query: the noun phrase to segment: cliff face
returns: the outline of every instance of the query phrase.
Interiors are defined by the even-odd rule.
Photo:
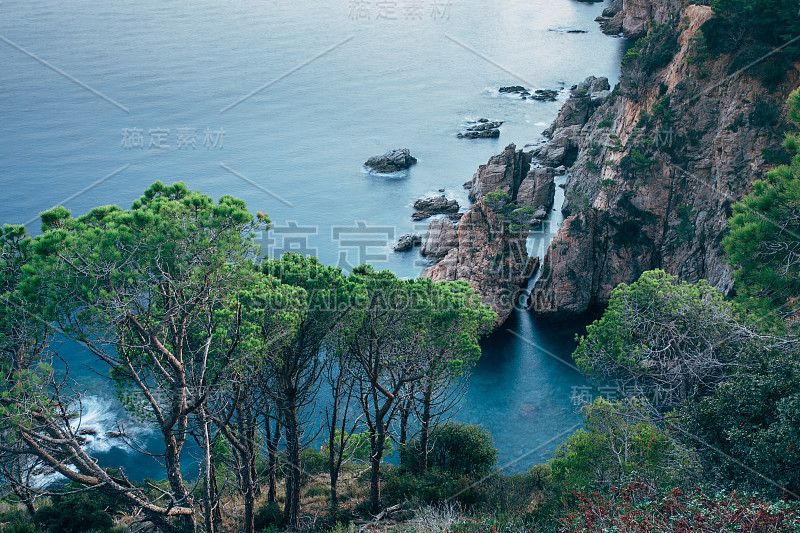
[[[653,24],[663,24],[668,22],[673,13],[679,12],[685,3],[683,0],[613,0],[609,6],[603,11],[603,16],[598,19],[604,32],[615,35],[621,33],[628,38],[638,38],[646,35]]]
[[[553,140],[565,138],[567,143],[577,146],[577,155],[567,181],[564,211],[569,214],[543,261],[542,273],[533,291],[530,306],[541,317],[577,313],[608,302],[612,289],[621,282],[634,282],[643,271],[660,267],[690,282],[705,279],[723,292],[732,289],[732,276],[724,261],[721,243],[732,203],[740,199],[754,181],[775,164],[767,156],[779,147],[788,125],[779,110],[798,81],[798,72],[790,72],[782,84],[769,90],[746,72],[737,74],[730,56],[703,58],[697,30],[714,14],[708,6],[681,6],[677,0],[624,0],[622,14],[626,34],[635,35],[645,31],[651,19],[665,26],[654,28],[648,43],[624,65],[621,85],[580,125],[561,126],[575,105],[566,105],[549,134]]]
[[[513,222],[533,222],[536,215],[543,218],[553,201],[554,173],[551,169],[530,168],[530,157],[511,144],[502,153],[492,157],[486,165],[481,165],[471,181],[464,185],[470,189],[470,198],[477,203],[455,224],[446,219],[437,219],[431,222],[423,240],[423,251],[428,257],[441,258],[437,263],[424,271],[421,276],[437,281],[467,280],[486,304],[490,305],[498,315],[501,325],[518,305],[518,297],[538,267],[539,257],[528,258],[526,246],[528,231],[524,229],[514,229]],[[488,205],[484,197],[493,191],[503,191],[515,203],[513,207],[531,207],[537,210],[537,214],[526,215],[530,220],[510,221],[507,206]]]

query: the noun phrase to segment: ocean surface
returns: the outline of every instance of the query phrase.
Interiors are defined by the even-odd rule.
[[[346,1],[269,0],[242,2],[123,0],[116,2],[4,0],[0,3],[0,182],[0,223],[25,223],[33,234],[39,233],[38,212],[62,204],[78,215],[104,203],[128,207],[152,181],[179,181],[216,198],[227,193],[244,199],[252,212],[263,210],[273,219],[274,230],[259,237],[265,252],[275,256],[287,250],[316,255],[324,262],[348,269],[364,261],[411,278],[429,264],[416,253],[394,254],[390,248],[402,233],[424,230],[426,223],[411,222],[413,200],[440,190],[469,207],[463,186],[480,164],[512,142],[519,148],[537,141],[568,95],[566,89],[590,75],[605,76],[616,83],[625,40],[602,35],[594,19],[605,6],[572,0]],[[581,420],[570,400],[576,389],[588,385],[568,359],[581,321],[558,325],[534,321],[527,312],[520,312],[487,341],[455,420],[482,424],[492,432],[507,471],[520,472],[546,459]],[[80,349],[65,341],[60,350],[86,391],[83,422],[101,432],[90,445],[107,463],[124,466],[135,478],[163,476],[157,464],[102,437],[103,431],[126,419],[103,377],[108,371]],[[367,173],[362,163],[371,156],[405,146],[419,161],[409,172],[389,176]],[[504,121],[499,139],[467,140],[455,137],[467,122],[483,118]],[[545,103],[499,94],[497,88],[508,85],[561,90],[559,101]],[[530,237],[530,253],[542,256],[562,218],[555,210],[545,230]],[[155,442],[148,429],[127,421],[144,443]]]

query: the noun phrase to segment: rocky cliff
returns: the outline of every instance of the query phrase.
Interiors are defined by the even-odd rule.
[[[539,223],[553,203],[555,170],[539,166],[531,168],[531,157],[511,144],[502,153],[492,157],[486,165],[481,165],[471,181],[464,184],[470,191],[470,199],[476,203],[455,223],[445,218],[434,219],[423,237],[422,254],[439,262],[422,272],[422,276],[438,281],[466,280],[498,314],[500,324],[504,322],[518,304],[519,296],[538,267],[539,257],[528,258],[526,245],[529,225]],[[498,191],[504,195],[487,198],[487,194]]]
[[[638,38],[646,35],[653,25],[663,24],[668,22],[673,15],[681,10],[685,2],[681,0],[613,0],[603,13],[602,17],[598,18],[602,28],[608,34],[622,34],[629,38]]]
[[[707,56],[699,29],[713,14],[710,8],[674,0],[624,0],[618,13],[607,11],[606,21],[617,20],[627,36],[649,35],[625,57],[620,86],[597,103],[584,91],[575,92],[548,133],[551,142],[536,153],[545,160],[565,147],[565,164],[572,164],[567,183],[564,210],[568,215],[543,261],[541,275],[531,295],[530,308],[541,317],[576,313],[607,303],[613,288],[620,283],[634,281],[645,269],[662,268],[690,282],[705,279],[722,291],[731,291],[733,278],[722,256],[721,242],[732,204],[779,159],[782,132],[789,128],[780,110],[799,78],[797,66],[767,89],[757,68],[741,70],[732,56]]]

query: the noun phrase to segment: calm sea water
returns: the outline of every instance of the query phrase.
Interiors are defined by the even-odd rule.
[[[506,84],[549,89],[567,88],[590,75],[608,76],[615,83],[624,41],[602,35],[593,20],[604,6],[568,0],[347,1],[271,0],[227,3],[204,1],[74,1],[4,0],[0,5],[0,178],[4,199],[0,206],[0,223],[28,223],[33,234],[38,231],[37,213],[54,205],[65,205],[77,215],[104,203],[128,207],[152,181],[181,181],[212,196],[231,194],[245,199],[251,211],[266,210],[276,227],[261,242],[272,255],[288,249],[315,254],[327,263],[346,267],[366,261],[404,276],[415,276],[427,265],[417,253],[393,254],[390,247],[400,234],[425,228],[410,221],[414,199],[441,189],[467,206],[464,184],[479,165],[512,141],[520,147],[537,140],[562,103],[540,103],[498,95],[497,88]],[[484,344],[484,353],[456,419],[484,424],[492,433],[510,471],[519,471],[548,458],[565,433],[581,420],[570,403],[571,390],[586,383],[567,363],[579,323],[556,326],[535,321],[521,312]],[[102,429],[123,416],[102,379],[91,372],[91,358],[66,342],[63,350],[90,395],[84,409],[93,426]],[[369,157],[397,147],[408,147],[420,162],[406,174],[391,176],[370,175],[361,165]],[[93,445],[107,460],[122,464],[139,477],[161,475],[154,465],[99,438]],[[504,121],[499,140],[462,140],[455,137],[464,122],[482,117]],[[552,235],[533,236],[529,244],[533,254],[542,254]]]

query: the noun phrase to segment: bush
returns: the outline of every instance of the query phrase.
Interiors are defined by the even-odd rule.
[[[29,516],[23,512],[12,511],[0,514],[0,533],[36,533],[36,529]]]
[[[384,498],[389,502],[395,503],[410,502],[416,505],[438,503],[446,500],[455,499],[461,503],[468,504],[474,503],[475,499],[473,481],[465,476],[458,476],[437,468],[431,468],[427,472],[418,474],[406,470],[396,469],[387,478],[383,493]]]
[[[800,514],[797,503],[772,502],[735,493],[709,493],[699,490],[689,495],[678,489],[667,492],[655,492],[639,482],[620,486],[615,486],[608,490],[578,495],[579,504],[577,509],[561,518],[561,532],[602,533],[608,532],[629,533],[644,531],[665,531],[703,533],[715,533],[721,531],[733,533],[755,532],[788,533],[796,532]]]
[[[609,402],[599,398],[592,404],[583,408],[585,429],[579,430],[557,449],[550,463],[554,480],[567,489],[580,489],[636,479],[644,480],[652,486],[672,485],[690,476],[695,466],[694,456],[670,435],[648,421],[652,413],[652,409],[645,400],[633,399]],[[626,450],[620,455],[619,450]]]
[[[269,503],[257,509],[254,518],[255,531],[261,532],[270,528],[279,528],[283,526],[284,522],[284,514],[283,512],[277,503]]]
[[[441,469],[443,471],[456,476],[471,476],[489,473],[495,466],[498,458],[498,453],[491,436],[487,430],[477,425],[470,425],[453,422],[449,422],[434,429],[430,434],[429,441],[428,466]],[[420,456],[420,444],[418,439],[414,439],[401,451],[401,464],[403,468],[417,473],[423,470],[418,460]]]
[[[304,477],[308,477],[329,472],[329,460],[328,456],[314,449],[305,449],[300,453],[301,464]]]
[[[39,509],[33,516],[33,522],[43,530],[52,533],[69,533],[108,532],[113,530],[114,523],[112,515],[101,505],[103,498],[98,498],[96,493],[79,493],[77,494],[53,495],[51,505]]]

